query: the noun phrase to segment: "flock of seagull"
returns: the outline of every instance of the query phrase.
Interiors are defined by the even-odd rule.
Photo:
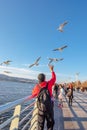
[[[66,24],[68,24],[68,22],[66,20],[64,23],[60,24],[58,28],[57,29],[58,31],[63,32],[64,32],[63,29]],[[48,57],[49,61],[48,65],[50,65],[53,61],[56,62],[63,60],[63,58],[49,58]],[[28,67],[30,68],[36,65],[37,67],[39,64],[39,60],[42,58],[41,57],[37,58],[35,62]],[[53,51],[64,51],[62,50],[68,46],[66,45],[63,46],[58,48],[53,49]]]
[[[62,58],[48,58],[49,60],[48,66],[49,65],[53,62],[63,61],[62,60],[64,59]],[[65,31],[63,30],[64,26],[68,23],[66,20],[64,23],[60,24],[58,28],[57,29],[58,31],[63,32]],[[34,63],[30,65],[29,64],[29,68],[30,68],[36,65],[37,67],[39,65],[39,61],[41,58],[42,57],[38,57]],[[53,51],[64,51],[62,50],[68,46],[66,45],[63,46],[58,48],[53,49]],[[6,60],[8,61],[3,61],[0,65],[1,65],[5,64],[3,65],[8,65],[11,64],[9,63],[13,61],[9,60]],[[7,71],[3,71],[6,73],[12,73],[8,71]]]

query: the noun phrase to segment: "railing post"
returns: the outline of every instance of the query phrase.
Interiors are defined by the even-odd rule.
[[[38,111],[37,102],[37,98],[34,106],[34,110],[32,116],[30,127],[28,130],[33,130],[38,129]]]
[[[17,130],[18,129],[19,117],[20,117],[21,105],[17,105],[15,108],[14,115],[12,116],[16,117],[12,120],[10,127],[10,129],[8,130]]]

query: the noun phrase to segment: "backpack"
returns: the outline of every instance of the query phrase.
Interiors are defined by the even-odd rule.
[[[52,110],[52,103],[49,91],[48,90],[48,85],[47,83],[46,87],[41,88],[39,85],[40,90],[39,95],[37,97],[38,108],[39,108],[44,111],[50,111],[51,108]]]

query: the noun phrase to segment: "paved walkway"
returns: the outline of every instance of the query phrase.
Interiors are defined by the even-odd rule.
[[[63,108],[59,108],[58,105],[58,100],[55,100],[54,107],[54,111],[55,123],[54,130],[87,130],[87,92],[74,92],[74,97],[72,106],[69,106],[68,103],[68,98],[65,98],[63,104]]]

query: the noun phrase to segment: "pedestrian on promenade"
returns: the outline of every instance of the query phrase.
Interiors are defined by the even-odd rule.
[[[58,101],[59,99],[58,107],[63,107],[63,99],[65,95],[65,92],[63,87],[61,83],[59,86],[59,90]]]
[[[64,85],[65,97],[67,94],[67,89],[68,87],[66,83]]]
[[[59,87],[57,83],[56,82],[52,88],[53,90],[53,97],[57,99],[58,99],[58,89]]]
[[[47,130],[53,130],[54,123],[53,108],[52,100],[51,99],[52,95],[52,87],[54,84],[56,80],[56,76],[54,71],[54,67],[50,65],[49,68],[52,74],[52,78],[48,81],[46,81],[46,79],[45,74],[42,73],[38,75],[38,84],[36,84],[32,92],[32,96],[35,97],[37,97],[38,99],[38,97],[41,93],[42,89],[47,88],[48,92],[49,92],[50,98],[48,102],[51,102],[50,101],[52,102],[51,103],[49,107],[49,104],[49,103],[48,104],[48,105],[43,105],[43,104],[41,101],[38,106],[39,111],[38,116],[38,129],[36,130],[43,130],[44,128],[45,118],[47,121]],[[42,96],[44,99],[43,95]]]
[[[68,89],[67,95],[69,99],[69,105],[73,106],[72,105],[73,95],[73,87],[72,83],[70,83]]]

